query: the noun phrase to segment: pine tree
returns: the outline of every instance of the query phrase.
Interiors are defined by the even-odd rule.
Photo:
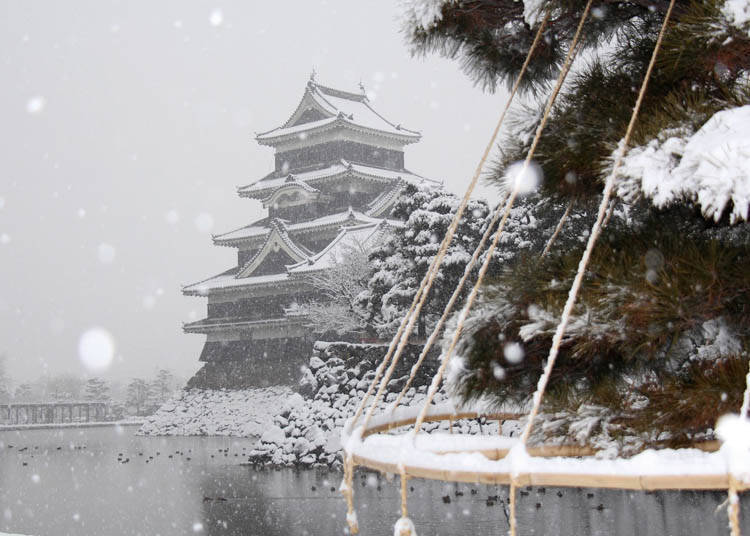
[[[34,394],[32,385],[28,383],[21,383],[16,387],[13,398],[15,402],[34,402]]]
[[[398,228],[371,252],[370,259],[374,266],[374,273],[368,283],[368,289],[360,297],[361,304],[369,314],[369,321],[381,335],[386,336],[395,332],[401,319],[408,309],[423,277],[437,251],[460,201],[456,196],[441,189],[418,188],[410,186],[393,208],[393,216],[405,221],[404,227]],[[427,325],[435,322],[444,309],[453,289],[463,273],[463,268],[480,239],[485,227],[488,210],[485,202],[473,200],[467,208],[466,214],[447,253],[431,294],[422,312],[419,332],[423,336]]]
[[[157,408],[167,401],[174,389],[174,376],[169,370],[161,369],[157,373],[156,378],[148,385],[148,405]]]
[[[133,378],[128,384],[126,392],[126,405],[135,409],[135,415],[141,415],[143,410],[147,403],[148,399],[149,390],[147,382],[141,378]]]
[[[592,433],[678,446],[709,437],[718,415],[739,409],[748,365],[750,322],[750,236],[748,223],[750,195],[750,21],[724,0],[689,1],[677,0],[629,148],[617,179],[617,208],[595,250],[545,398],[544,411],[575,415],[594,407],[601,420]],[[613,155],[624,134],[669,2],[596,1],[583,28],[582,49],[589,56],[575,67],[556,102],[534,157],[544,173],[540,196],[562,204],[575,203],[583,222],[591,218],[590,207],[598,204],[603,179],[611,169]],[[459,60],[464,70],[481,86],[491,90],[515,80],[543,17],[539,9],[549,9],[549,22],[522,86],[527,102],[518,108],[490,176],[500,184],[509,165],[525,157],[548,93],[584,7],[584,1],[516,2],[507,0],[455,1],[435,2],[432,12],[417,1],[407,13],[405,32],[417,52],[435,51]],[[534,391],[583,248],[579,240],[557,241],[548,255],[522,257],[486,283],[482,298],[456,352],[463,362],[449,382],[460,398],[526,401]]]
[[[106,381],[101,378],[91,378],[87,380],[84,390],[84,397],[86,400],[101,401],[109,400],[109,387]]]

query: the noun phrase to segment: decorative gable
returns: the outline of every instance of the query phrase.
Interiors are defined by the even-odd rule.
[[[239,271],[236,278],[245,278],[253,276],[285,272],[285,265],[298,263],[308,258],[309,254],[305,249],[291,241],[284,225],[281,221],[274,219],[271,224],[271,230],[262,247]]]
[[[320,191],[296,179],[295,175],[289,174],[285,180],[284,184],[275,189],[270,195],[262,200],[264,208],[271,206],[278,208],[289,207],[304,205],[312,201],[317,200],[320,196]]]

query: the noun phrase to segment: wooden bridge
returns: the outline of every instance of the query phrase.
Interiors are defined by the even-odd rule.
[[[111,403],[104,401],[59,401],[58,402],[14,403],[0,405],[0,423],[9,424],[35,424],[100,421],[107,420]]]

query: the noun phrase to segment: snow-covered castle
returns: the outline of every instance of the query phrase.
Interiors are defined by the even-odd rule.
[[[215,245],[237,248],[237,265],[218,275],[183,288],[184,295],[208,297],[207,318],[184,325],[184,332],[208,335],[199,360],[206,363],[190,381],[189,386],[213,388],[233,388],[292,382],[298,377],[300,365],[308,358],[313,341],[304,316],[295,313],[294,305],[314,298],[314,291],[309,283],[309,275],[327,269],[337,258],[339,248],[353,239],[366,246],[382,233],[384,227],[400,223],[389,219],[393,205],[406,184],[438,183],[409,172],[404,166],[404,146],[419,141],[420,133],[389,121],[374,110],[365,94],[342,91],[321,85],[312,76],[295,111],[282,126],[256,136],[257,143],[275,148],[275,170],[254,183],[238,188],[238,196],[259,200],[268,211],[268,216],[238,229],[212,237]]]

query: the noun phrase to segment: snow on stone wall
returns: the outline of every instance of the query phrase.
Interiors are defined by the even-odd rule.
[[[250,455],[259,464],[339,467],[341,462],[340,433],[346,419],[352,416],[375,374],[375,369],[388,348],[384,345],[349,345],[338,343],[328,345],[318,343],[309,365],[309,372],[303,380],[302,391],[308,393],[306,398],[300,397],[285,407],[274,419],[274,423],[260,439],[255,449]],[[424,398],[427,385],[430,381],[436,360],[434,356],[425,362],[425,372],[417,376],[414,386],[407,392],[402,405],[408,406],[419,404]],[[397,371],[390,383],[385,402],[380,404],[379,411],[385,411],[386,405],[394,400],[408,375],[408,369],[415,360],[411,358],[405,360],[404,367]],[[480,433],[480,424],[476,421],[462,421],[454,425],[454,430],[466,433]],[[427,431],[448,429],[448,423],[426,423],[423,429]],[[488,423],[483,426],[484,433],[497,434],[497,423]],[[445,400],[445,395],[440,395],[438,403]]]
[[[225,436],[234,436],[243,437],[260,436],[272,423],[273,416],[284,403],[295,395],[287,385],[263,388],[235,390],[185,389],[165,404],[153,415],[148,418],[139,431],[140,435]]]

